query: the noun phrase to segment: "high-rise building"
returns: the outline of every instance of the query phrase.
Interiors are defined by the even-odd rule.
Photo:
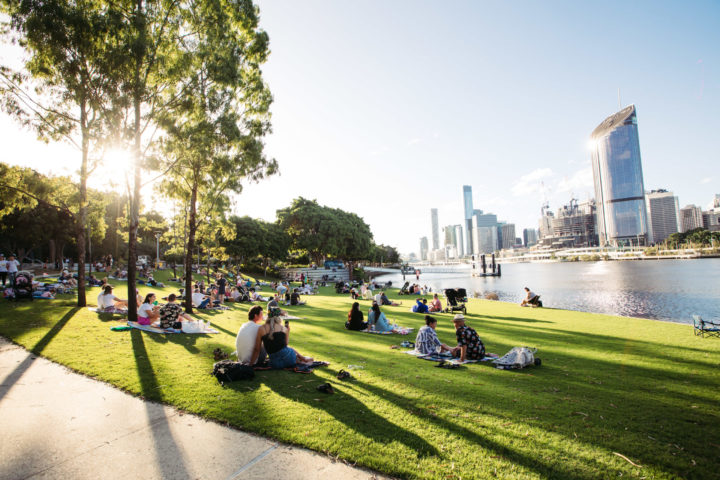
[[[457,254],[458,258],[462,258],[466,253],[464,248],[464,244],[463,229],[462,225],[455,225],[455,237],[457,241],[456,245],[457,249]]]
[[[443,246],[452,245],[456,245],[455,230],[454,226],[450,225],[443,228],[443,233],[444,241]]]
[[[596,222],[596,205],[594,199],[579,204],[577,199],[572,198],[570,203],[559,208],[556,214],[551,213],[546,205],[542,210],[543,215],[540,221],[540,237],[539,241],[543,246],[557,248],[589,247],[598,245],[598,237],[595,230]]]
[[[466,254],[470,255],[474,252],[473,248],[472,229],[473,206],[472,197],[472,187],[468,185],[463,185],[463,194],[464,214],[466,237]]]
[[[432,238],[432,249],[435,250],[439,249],[439,226],[438,211],[436,208],[432,208],[431,211]]]
[[[713,208],[716,209],[720,208],[720,194],[715,194],[713,201]]]
[[[646,245],[648,241],[648,226],[644,192],[644,186],[635,106],[631,105],[605,119],[591,134],[592,152],[592,166],[597,206],[597,229],[599,236],[600,245]]]
[[[682,233],[698,228],[703,228],[703,220],[702,211],[700,207],[693,205],[688,205],[680,210],[680,225]]]
[[[478,247],[475,255],[486,254],[492,253],[498,250],[497,237],[498,239],[498,226],[492,226],[490,227],[476,227],[474,230],[474,242],[476,242]]]
[[[420,260],[423,261],[427,261],[428,259],[428,250],[429,252],[428,238],[426,237],[421,237],[420,242]]]
[[[646,205],[648,214],[649,224],[650,242],[657,244],[662,242],[673,233],[678,232],[680,227],[679,222],[679,215],[678,198],[666,190],[660,189],[646,193]]]
[[[720,209],[713,209],[715,210],[704,212],[702,213],[703,221],[703,228],[712,232],[716,232],[720,231]]]
[[[527,229],[523,229],[523,242],[525,247],[529,247],[533,246],[537,244],[537,231],[534,229],[529,229],[525,228]]]
[[[502,225],[500,229],[502,233],[501,236],[502,240],[501,249],[512,249],[515,245],[515,224],[507,223]]]

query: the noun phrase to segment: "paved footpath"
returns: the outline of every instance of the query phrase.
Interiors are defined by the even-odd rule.
[[[301,448],[285,445],[213,423],[160,404],[141,400],[103,383],[90,379],[24,350],[0,336],[0,479],[229,479],[360,479],[381,478],[371,472],[351,467],[327,457]]]

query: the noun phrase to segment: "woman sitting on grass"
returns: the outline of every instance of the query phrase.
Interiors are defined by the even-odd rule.
[[[127,300],[120,299],[113,294],[113,285],[106,285],[102,293],[98,296],[97,301],[98,308],[101,312],[110,313],[127,313],[127,307],[128,303]]]
[[[358,302],[354,302],[348,315],[348,320],[345,324],[346,329],[358,331],[364,330],[368,328],[368,323],[364,321],[364,317],[362,312],[360,311]]]
[[[150,293],[145,296],[143,303],[140,306],[137,313],[138,317],[138,324],[143,325],[149,325],[160,318],[159,309],[160,307],[153,304],[156,300],[156,296],[154,293]]]
[[[288,346],[290,329],[289,322],[286,322],[284,327],[280,315],[279,309],[272,309],[268,318],[265,324],[259,328],[257,335],[254,349],[250,364],[255,365],[262,345],[269,357],[269,364],[272,369],[280,369],[294,367],[297,363],[310,364],[313,362],[313,358],[304,356]]]
[[[368,325],[373,327],[372,329],[377,332],[396,332],[396,330],[390,325],[388,320],[384,314],[380,310],[380,308],[377,302],[373,302],[373,304],[368,314]]]

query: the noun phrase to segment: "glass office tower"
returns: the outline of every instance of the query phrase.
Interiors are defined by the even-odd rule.
[[[644,193],[644,187],[635,106],[631,105],[604,120],[591,134],[591,147],[592,165],[597,207],[597,229],[601,246],[648,245],[648,225]]]
[[[464,214],[465,224],[466,239],[465,246],[465,255],[471,255],[474,253],[472,232],[473,227],[472,224],[473,212],[472,191],[472,187],[464,184],[463,189]]]

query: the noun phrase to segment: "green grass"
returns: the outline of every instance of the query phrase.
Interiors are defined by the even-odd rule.
[[[503,354],[513,346],[537,346],[543,366],[519,371],[500,371],[487,364],[468,365],[456,370],[436,369],[433,364],[388,348],[409,337],[371,335],[346,331],[343,325],[352,300],[324,288],[319,296],[307,297],[310,305],[286,308],[304,319],[292,322],[291,344],[302,353],[332,363],[308,375],[279,371],[259,371],[255,379],[222,387],[210,375],[215,347],[233,352],[235,335],[246,316],[249,305],[236,305],[226,312],[200,314],[222,333],[218,335],[155,335],[138,331],[111,332],[117,321],[103,321],[86,309],[76,309],[71,300],[0,303],[0,334],[39,354],[132,393],[278,440],[307,447],[396,476],[412,478],[564,478],[587,479],[628,477],[649,478],[711,478],[717,476],[720,452],[720,340],[694,337],[692,326],[551,309],[531,309],[500,302],[470,300],[467,322],[479,332],[489,352]],[[422,315],[408,313],[414,298],[401,297],[403,306],[384,308],[389,317],[402,325],[418,328],[423,324]],[[450,314],[440,314],[438,332],[444,343],[453,343],[454,336]],[[365,366],[352,372],[356,379],[342,382],[333,378],[338,370],[351,364]],[[329,380],[338,392],[331,396],[316,392],[315,386]],[[97,287],[87,295],[91,304],[98,292]],[[635,467],[613,452],[621,454],[642,467]],[[370,302],[361,302],[366,312]]]

